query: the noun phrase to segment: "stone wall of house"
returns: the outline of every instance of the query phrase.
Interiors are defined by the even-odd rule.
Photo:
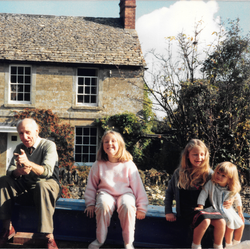
[[[144,87],[142,71],[137,67],[132,67],[120,68],[109,66],[105,68],[104,66],[97,67],[99,75],[99,87],[98,96],[99,100],[97,106],[82,106],[76,105],[76,75],[78,66],[74,65],[42,64],[36,64],[32,65],[32,77],[31,100],[31,104],[10,104],[8,100],[9,98],[9,63],[0,63],[0,123],[6,123],[11,124],[15,110],[20,111],[26,108],[50,109],[66,122],[68,122],[73,126],[85,126],[92,125],[94,120],[108,115],[110,116],[128,111],[136,114],[141,111],[143,107]],[[6,142],[1,138],[2,144],[0,148],[0,173],[6,169]]]
[[[99,100],[97,106],[82,106],[76,105],[76,66],[36,65],[32,65],[33,77],[32,88],[31,92],[32,100],[32,104],[8,104],[8,82],[9,64],[2,64],[0,67],[0,122],[4,122],[6,118],[12,115],[11,111],[25,108],[26,107],[50,109],[64,119],[69,120],[76,123],[83,122],[90,124],[94,119],[102,117],[106,115],[112,115],[128,111],[135,113],[137,113],[142,110],[143,104],[143,84],[142,73],[140,69],[130,68],[125,69],[113,68],[99,68]]]

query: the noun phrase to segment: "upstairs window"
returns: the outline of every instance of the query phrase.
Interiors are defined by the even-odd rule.
[[[96,158],[97,146],[98,142],[97,129],[96,127],[76,127],[75,134],[75,162],[79,164],[86,164],[95,162]]]
[[[10,98],[10,102],[15,103],[19,102],[24,103],[30,103],[31,101],[31,67],[29,66],[10,66]]]
[[[78,68],[77,73],[77,88],[76,101],[77,105],[82,105],[97,106],[98,100],[98,71],[99,70],[95,69]]]

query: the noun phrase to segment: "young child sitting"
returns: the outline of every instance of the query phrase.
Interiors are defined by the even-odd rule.
[[[95,211],[97,224],[96,233],[96,240],[91,243],[88,248],[97,249],[105,242],[111,217],[116,207],[120,221],[125,248],[132,249],[133,245],[135,228],[135,219],[144,219],[147,209],[148,201],[147,196],[136,165],[133,163],[131,154],[125,149],[125,143],[122,137],[119,133],[112,131],[106,131],[102,138],[100,147],[97,154],[97,160],[93,165],[90,171],[87,185],[85,193],[85,202],[87,207],[85,211],[89,217],[93,217]]]
[[[215,170],[210,181],[207,182],[200,194],[197,201],[198,206],[195,210],[203,209],[206,200],[208,197],[214,209],[219,210],[226,221],[226,228],[225,237],[226,247],[233,245],[239,244],[241,240],[244,228],[244,218],[242,210],[242,205],[241,198],[239,192],[241,189],[240,183],[239,181],[237,167],[230,162],[223,162],[218,165]],[[236,212],[233,207],[226,209],[223,206],[223,202],[227,200],[234,197],[234,202],[237,206],[238,214]],[[232,241],[234,234],[234,239],[232,243]]]

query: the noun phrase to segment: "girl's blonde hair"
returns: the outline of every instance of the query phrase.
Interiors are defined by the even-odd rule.
[[[188,189],[189,187],[193,187],[197,185],[202,186],[206,183],[208,175],[209,175],[210,168],[209,161],[209,151],[207,147],[201,140],[197,139],[191,139],[187,145],[182,153],[181,160],[179,168],[179,179],[178,186],[179,188]],[[189,159],[189,154],[192,149],[197,148],[195,147],[199,147],[204,150],[205,156],[204,162],[203,162],[201,166],[197,167],[193,167]]]
[[[97,153],[97,160],[99,161],[103,160],[104,161],[108,161],[108,156],[105,152],[103,148],[103,144],[105,137],[109,134],[110,134],[114,135],[118,143],[118,150],[115,156],[118,162],[124,162],[126,161],[133,160],[133,158],[131,154],[127,151],[125,147],[125,143],[123,138],[120,133],[110,130],[107,131],[106,130],[102,137],[101,141],[100,146]]]
[[[239,180],[238,171],[236,166],[230,162],[226,161],[227,162],[223,162],[217,165],[216,169],[215,169],[211,179],[215,184],[216,182],[215,175],[219,170],[219,172],[224,174],[229,178],[228,185],[229,190],[232,192],[232,196],[239,192],[241,189],[240,181]]]

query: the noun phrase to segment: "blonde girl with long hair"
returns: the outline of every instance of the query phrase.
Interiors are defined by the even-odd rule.
[[[183,219],[192,225],[193,231],[193,242],[191,247],[194,249],[201,249],[201,242],[202,238],[210,224],[214,227],[214,248],[223,249],[222,243],[225,231],[225,221],[220,213],[207,210],[204,214],[200,214],[199,210],[195,211],[197,204],[197,199],[203,187],[210,178],[213,172],[209,164],[209,151],[206,145],[200,139],[191,139],[185,148],[181,156],[181,161],[179,166],[175,171],[170,181],[169,182],[165,197],[165,209],[166,221],[175,222],[177,217]],[[172,211],[172,202],[174,198],[176,201],[176,216]]]
[[[211,205],[212,203],[213,208],[219,210],[225,219],[226,221],[226,229],[225,236],[226,248],[240,243],[243,234],[244,226],[244,218],[242,210],[242,205],[241,198],[239,194],[241,187],[239,180],[237,167],[230,162],[221,162],[216,168],[212,176],[212,178],[204,187],[200,194],[197,202],[198,204],[197,210],[203,208],[205,201],[209,198]],[[234,203],[237,208],[238,214],[236,212],[234,208],[225,209],[222,205],[224,201],[234,198]],[[232,239],[234,234],[234,240]]]
[[[91,219],[96,213],[96,240],[91,243],[88,248],[93,249],[97,249],[104,244],[106,239],[111,217],[115,209],[117,210],[120,221],[125,248],[132,249],[133,245],[135,228],[135,219],[144,219],[147,209],[148,201],[146,193],[137,168],[132,159],[132,155],[126,150],[124,141],[120,133],[110,130],[105,132],[101,140],[100,147],[97,154],[97,161],[93,164],[88,177],[88,181],[85,192],[85,199],[86,207],[85,212]]]

